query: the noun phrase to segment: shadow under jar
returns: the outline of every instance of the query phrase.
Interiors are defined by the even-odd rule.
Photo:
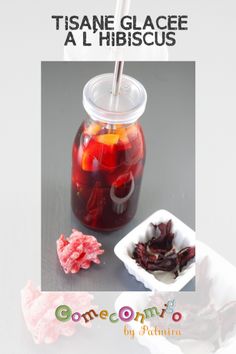
[[[96,230],[107,231],[117,230],[131,220],[135,214],[137,207],[145,160],[145,143],[142,129],[137,120],[143,114],[146,104],[146,91],[139,81],[123,74],[119,95],[115,96],[111,93],[113,74],[103,74],[93,78],[85,85],[83,93],[83,104],[88,116],[81,125],[74,140],[72,155],[72,183],[71,187],[72,203],[72,210],[77,218],[88,227]]]

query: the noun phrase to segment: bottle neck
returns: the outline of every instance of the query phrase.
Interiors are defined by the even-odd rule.
[[[90,116],[88,116],[87,121],[88,124],[90,124],[94,123],[99,125],[105,128],[105,129],[109,129],[116,130],[122,128],[128,128],[126,127],[137,125],[139,120],[138,119],[132,122],[125,122],[125,121],[121,123],[115,123],[111,121],[107,122],[105,122],[102,120],[100,120]]]

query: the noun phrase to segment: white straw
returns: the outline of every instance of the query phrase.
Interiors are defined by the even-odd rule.
[[[115,20],[115,30],[118,31],[120,30],[120,24],[121,18],[129,13],[130,6],[131,0],[118,0],[116,1]],[[124,65],[124,61],[116,61],[114,71],[112,90],[112,92],[113,96],[117,96],[119,95],[120,87],[122,79],[123,69]]]
[[[119,95],[121,82],[122,80],[123,69],[124,65],[124,61],[116,61],[115,64],[113,79],[112,92],[113,95],[115,96]]]
[[[129,13],[130,6],[131,0],[117,0],[116,2],[115,19],[115,30],[118,31],[120,30],[120,22],[121,18]]]
[[[119,100],[118,97],[122,80],[123,69],[124,65],[124,61],[116,61],[115,64],[113,79],[112,88],[112,92],[110,106],[111,108],[116,109]],[[118,0],[116,1],[115,20],[115,29],[117,32],[120,28],[120,21],[122,17],[128,14],[131,0]]]

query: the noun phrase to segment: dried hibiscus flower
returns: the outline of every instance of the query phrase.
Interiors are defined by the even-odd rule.
[[[154,237],[148,242],[148,246],[151,252],[157,253],[161,253],[165,254],[167,250],[168,251],[171,250],[173,246],[172,246],[174,235],[175,234],[171,232],[172,222],[170,219],[165,225],[165,223],[161,223],[158,225],[153,225],[155,229],[158,228],[160,232],[160,234],[158,237]]]
[[[178,260],[180,271],[181,271],[183,267],[187,265],[188,261],[195,257],[195,247],[193,246],[191,247],[186,247],[178,252]]]
[[[133,257],[139,265],[140,265],[144,268],[147,269],[149,264],[154,262],[156,261],[158,256],[148,253],[147,248],[147,244],[141,243],[141,242],[136,245],[133,255]]]
[[[80,232],[73,228],[71,236],[67,237],[66,239],[63,233],[57,241],[57,252],[60,263],[65,273],[77,273],[81,269],[88,269],[91,265],[91,263],[99,264],[101,260],[97,257],[105,252],[101,248],[100,250],[101,245],[94,236],[84,234]]]
[[[174,272],[175,276],[177,276],[187,264],[195,255],[195,246],[187,247],[181,250],[177,253],[173,246],[174,233],[171,231],[172,227],[172,221],[170,220],[166,223],[161,223],[157,225],[151,224],[152,228],[154,228],[155,233],[157,236],[152,237],[152,239],[145,243],[140,242],[136,245],[133,253],[133,257],[139,265],[143,267],[146,271],[165,271]]]

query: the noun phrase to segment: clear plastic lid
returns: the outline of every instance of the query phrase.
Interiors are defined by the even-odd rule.
[[[119,94],[116,96],[112,94],[113,73],[108,73],[97,76],[91,79],[85,86],[83,92],[83,104],[86,111],[92,119],[112,124],[125,124],[135,122],[144,112],[146,106],[147,96],[144,86],[138,80],[123,74]]]

